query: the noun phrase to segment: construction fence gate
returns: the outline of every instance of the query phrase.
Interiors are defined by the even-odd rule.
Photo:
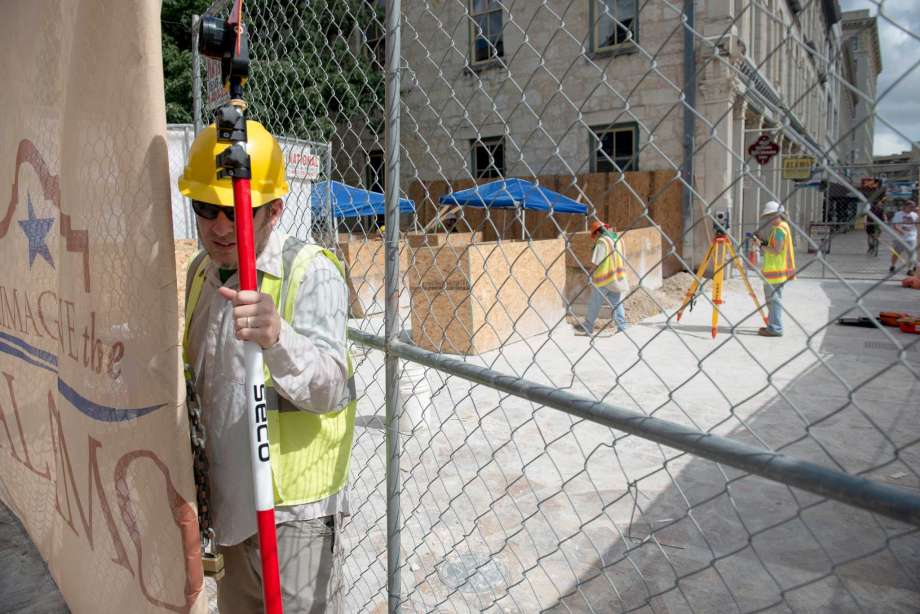
[[[359,395],[345,540],[345,599],[347,612],[914,611],[920,601],[920,349],[916,318],[881,322],[880,311],[920,315],[920,294],[899,284],[916,261],[916,246],[895,222],[867,214],[872,197],[859,189],[859,167],[880,133],[910,144],[910,134],[885,112],[886,99],[904,95],[919,62],[919,35],[896,2],[817,0],[254,0],[246,3],[252,60],[247,92],[249,115],[296,150],[302,187],[285,202],[290,225],[338,252],[349,271],[349,334]],[[336,218],[331,202],[317,223],[308,191],[326,178],[385,194],[386,217]],[[596,288],[594,241],[589,229],[596,220],[611,225],[626,282]],[[860,249],[822,251],[815,224],[826,223],[829,190],[854,202],[854,226],[833,235],[835,247],[849,241]],[[779,287],[766,284],[756,239],[782,245],[793,242],[797,276]],[[195,58],[196,125],[202,126],[221,93],[204,58]],[[785,309],[768,321],[782,336],[762,337],[764,290]],[[880,255],[862,253],[865,221],[880,223]],[[512,179],[481,196],[457,205],[456,191]],[[698,268],[716,242],[734,249],[710,267]],[[760,215],[770,200],[781,204],[786,227]],[[695,278],[701,291],[677,317]],[[887,57],[888,40],[899,41],[902,57]],[[415,213],[400,213],[399,199],[411,199]],[[208,12],[226,15],[228,2],[217,2]],[[843,326],[840,319],[862,317],[863,326]]]

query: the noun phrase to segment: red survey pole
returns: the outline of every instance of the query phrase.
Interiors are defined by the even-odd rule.
[[[250,439],[250,451],[254,483],[255,501],[262,571],[265,614],[282,614],[282,606],[274,509],[274,500],[269,452],[268,430],[264,386],[263,358],[260,345],[247,340],[244,344],[244,355]],[[238,250],[240,290],[257,290],[257,276],[255,262],[254,237],[250,185],[250,179],[233,178],[236,241]]]
[[[242,96],[242,86],[248,75],[248,40],[242,17],[242,0],[235,0],[229,18],[225,23],[214,17],[206,17],[201,20],[198,49],[205,55],[221,59],[224,82],[232,100],[218,109],[215,118],[218,141],[229,143],[228,147],[216,156],[219,178],[232,178],[240,286],[240,291],[257,291],[257,281],[250,182],[251,178],[251,161],[246,149],[247,137],[245,112],[246,106]],[[265,614],[282,614],[282,604],[274,512],[274,499],[270,458],[262,350],[256,342],[246,341],[243,345],[251,462],[261,561],[264,608]]]

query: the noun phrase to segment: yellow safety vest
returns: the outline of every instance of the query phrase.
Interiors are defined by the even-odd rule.
[[[626,277],[621,256],[616,249],[616,244],[614,239],[608,235],[603,235],[597,240],[606,242],[608,255],[595,270],[592,275],[592,281],[598,287],[603,287],[612,283],[615,279],[618,281],[625,281]]]
[[[794,249],[791,230],[787,222],[783,221],[778,225],[772,228],[766,244],[772,249],[776,249],[776,230],[782,229],[785,236],[783,253],[764,252],[764,258],[762,272],[767,282],[772,285],[778,285],[794,278],[796,273]]]
[[[330,413],[318,414],[300,410],[274,390],[269,369],[265,364],[266,397],[268,402],[268,425],[274,496],[275,505],[292,505],[318,501],[338,492],[345,486],[348,477],[357,400],[351,358],[348,354],[348,403],[341,409]],[[260,291],[272,297],[282,316],[288,323],[292,323],[297,290],[314,258],[321,254],[333,262],[344,278],[345,272],[341,262],[328,250],[290,237],[285,240],[282,259],[282,278],[261,273]],[[190,323],[202,290],[209,258],[203,250],[193,259],[188,272],[183,343],[186,379],[192,377],[188,348]]]

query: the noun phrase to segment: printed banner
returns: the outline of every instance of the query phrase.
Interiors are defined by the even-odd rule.
[[[177,304],[159,26],[159,3],[145,0],[40,0],[4,3],[0,29],[0,289],[0,500],[17,515],[46,561],[72,612],[205,612],[198,545],[195,497],[177,334]]]

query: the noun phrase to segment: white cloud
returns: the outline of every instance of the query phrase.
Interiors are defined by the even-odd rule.
[[[920,58],[920,1],[912,0],[840,0],[843,11],[865,9],[878,16],[878,27],[883,69],[878,79],[878,91],[879,95],[892,88],[879,102],[877,114],[892,126],[891,128],[876,120],[874,150],[877,155],[902,151],[910,147],[909,140],[920,141],[920,68],[917,63]]]
[[[873,151],[875,155],[887,155],[901,152],[910,149],[910,142],[896,135],[885,128],[879,129],[877,126],[873,146]]]

